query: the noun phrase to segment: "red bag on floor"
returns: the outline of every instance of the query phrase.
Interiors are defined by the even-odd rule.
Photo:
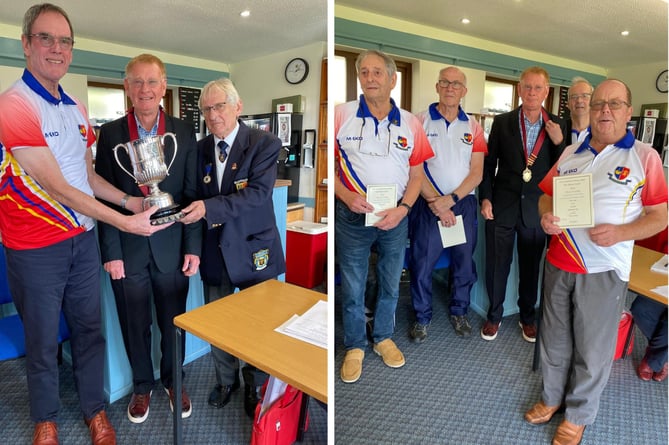
[[[617,341],[614,357],[614,361],[628,356],[632,351],[634,343],[634,328],[633,317],[630,312],[625,310],[622,313],[619,325]],[[627,342],[629,342],[626,349],[625,348]]]
[[[274,401],[268,409],[261,415],[262,401],[257,404],[253,425],[251,441],[251,445],[288,445],[292,444],[296,441],[299,425],[300,411],[302,403],[303,392],[287,384],[284,394]],[[268,381],[263,386],[260,396],[265,397]],[[308,416],[307,416],[304,430],[306,431],[308,424]]]

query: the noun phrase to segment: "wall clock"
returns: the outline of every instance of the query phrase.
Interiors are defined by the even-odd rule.
[[[291,84],[298,84],[305,80],[309,72],[309,66],[306,60],[302,58],[295,58],[290,60],[286,66],[284,74],[287,82]]]
[[[663,70],[658,76],[656,80],[656,89],[661,93],[667,93],[669,89],[668,86],[668,70]]]

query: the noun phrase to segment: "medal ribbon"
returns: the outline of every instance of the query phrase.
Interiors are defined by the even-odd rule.
[[[139,139],[139,133],[137,127],[137,121],[135,117],[134,111],[134,107],[131,107],[127,114],[130,141],[135,141],[133,140]],[[159,111],[158,124],[157,135],[161,136],[165,134],[165,121],[164,110],[160,106]],[[148,195],[149,190],[148,186],[139,186],[140,189],[144,196]]]
[[[550,119],[546,111],[542,106],[541,110],[543,122],[543,125],[540,131],[536,140],[532,151],[528,158],[527,154],[527,150],[526,145],[527,136],[525,124],[525,118],[521,109],[520,118],[522,133],[523,152],[526,158],[526,169],[532,166],[538,156],[539,152],[544,141],[546,136],[545,126],[546,122]]]

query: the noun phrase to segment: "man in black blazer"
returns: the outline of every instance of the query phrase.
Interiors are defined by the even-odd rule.
[[[541,105],[549,93],[549,74],[542,67],[530,67],[521,74],[517,88],[522,104],[518,109],[495,116],[488,142],[488,155],[485,159],[483,179],[479,187],[479,197],[481,204],[481,213],[486,222],[486,285],[490,304],[486,321],[481,330],[481,336],[486,340],[495,340],[502,318],[506,287],[513,256],[514,239],[517,235],[517,248],[519,269],[518,302],[522,335],[526,341],[535,342],[536,336],[535,315],[541,259],[546,245],[546,236],[540,225],[538,210],[538,200],[541,193],[538,184],[558,158],[564,147],[564,121],[546,111]]]
[[[160,378],[173,406],[172,379],[174,340],[172,329],[174,316],[185,312],[190,277],[198,271],[202,231],[200,226],[176,223],[148,238],[123,232],[107,224],[100,223],[98,227],[103,267],[110,275],[125,346],[133,373],[133,394],[126,414],[131,422],[140,423],[147,419],[154,380],[151,335],[152,313],[151,298],[155,304],[157,323],[161,332],[161,345]],[[160,190],[171,194],[175,202],[187,205],[195,198],[197,148],[193,125],[164,113],[159,104],[167,88],[165,68],[161,60],[152,55],[143,54],[132,59],[127,65],[124,86],[133,106],[126,116],[102,125],[98,141],[95,168],[99,174],[128,195],[115,210],[128,213],[125,203],[132,197],[141,197],[144,193],[133,179],[117,163],[113,152],[114,146],[140,138],[171,133],[176,135],[176,148],[172,137],[165,137],[165,162],[171,165],[167,176],[159,185]],[[125,150],[117,149],[118,159],[129,173],[133,173],[130,157]],[[182,417],[189,417],[192,407],[185,390],[182,394]],[[182,342],[182,353],[186,345]]]
[[[224,78],[210,82],[204,86],[199,101],[200,109],[211,134],[198,142],[197,184],[199,200],[194,202],[183,210],[186,215],[182,221],[185,225],[203,220],[204,224],[201,272],[207,303],[234,293],[235,288],[243,289],[285,273],[285,261],[279,233],[276,225],[272,199],[277,169],[276,165],[281,145],[280,140],[272,133],[250,128],[237,119],[242,112],[242,102],[232,82]],[[219,408],[227,404],[233,391],[239,388],[239,360],[225,351],[212,347],[217,383],[209,396],[209,404]],[[245,385],[244,405],[248,416],[253,417],[257,400],[257,389],[268,376],[246,365],[243,369]]]

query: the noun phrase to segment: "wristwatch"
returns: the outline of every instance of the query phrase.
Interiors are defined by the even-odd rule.
[[[129,199],[130,197],[131,199],[131,195],[127,194],[126,195],[125,194],[121,200],[120,204],[121,208],[126,209],[126,205]]]
[[[450,194],[451,198],[452,198],[454,203],[457,203],[459,200],[459,198],[457,194],[453,192],[453,193]]]
[[[400,202],[399,206],[405,207],[407,210],[407,216],[411,211],[412,207],[408,204],[403,202]]]

